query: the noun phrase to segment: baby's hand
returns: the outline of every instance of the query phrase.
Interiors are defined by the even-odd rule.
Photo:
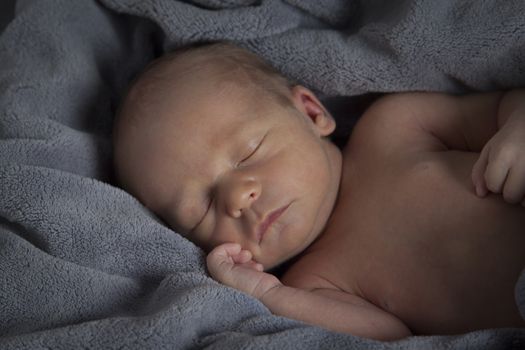
[[[497,194],[502,193],[505,201],[512,204],[521,203],[525,207],[525,115],[520,115],[514,114],[488,142],[484,147],[477,162],[473,165],[472,178],[478,196],[483,197],[490,191]]]
[[[225,243],[214,248],[207,256],[207,267],[212,277],[216,280],[224,284],[249,294],[259,299],[269,290],[282,284],[274,275],[263,272],[263,266],[252,260],[252,255],[250,251],[242,249],[239,243]]]

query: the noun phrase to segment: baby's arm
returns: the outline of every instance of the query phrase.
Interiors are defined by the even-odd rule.
[[[500,101],[497,116],[498,130],[485,145],[482,150],[479,158],[473,168],[472,179],[478,195],[484,197],[489,191],[495,193],[502,193],[505,200],[510,203],[520,203],[525,206],[525,90],[513,90],[504,94]]]
[[[262,302],[275,314],[299,320],[335,331],[349,333],[354,335],[382,340],[390,340],[402,338],[411,335],[410,331],[399,319],[362,299],[356,296],[334,290],[325,289],[310,291],[283,285],[275,276],[262,271],[262,266],[252,261],[250,251],[242,250],[239,244],[227,243],[217,247],[208,255],[207,263],[210,274],[220,282],[247,293],[257,298]]]
[[[472,179],[477,195],[484,196],[490,191],[494,193],[501,193],[508,203],[525,203],[525,89],[506,92],[477,93],[458,96],[436,93],[405,93],[388,95],[372,105],[369,113],[376,119],[382,118],[389,121],[391,115],[395,115],[399,125],[404,125],[402,139],[413,144],[415,139],[423,150],[430,151],[456,150],[474,152],[481,152],[479,159],[473,168]]]

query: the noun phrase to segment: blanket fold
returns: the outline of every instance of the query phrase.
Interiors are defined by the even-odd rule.
[[[213,281],[206,273],[203,251],[166,226],[135,199],[112,183],[111,129],[114,112],[129,82],[151,59],[179,46],[199,41],[230,40],[261,55],[291,79],[310,87],[326,99],[351,97],[366,93],[414,90],[460,92],[524,87],[525,79],[525,1],[480,1],[382,0],[361,1],[353,0],[304,1],[290,0],[91,0],[25,0],[18,3],[16,16],[0,37],[0,236],[0,349],[29,349],[111,348],[150,349],[208,347],[215,348],[315,349],[322,348],[409,349],[431,348],[486,349],[525,349],[525,329],[489,329],[456,336],[411,337],[397,342],[385,343],[332,332],[271,314],[258,300]],[[525,275],[516,286],[516,300],[525,315]]]

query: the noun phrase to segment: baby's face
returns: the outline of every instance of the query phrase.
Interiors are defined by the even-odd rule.
[[[175,230],[207,250],[226,242],[236,242],[252,252],[254,259],[268,269],[302,252],[322,231],[334,206],[340,179],[340,155],[334,146],[322,137],[332,131],[315,123],[301,108],[304,98],[295,96],[295,104],[300,108],[286,107],[258,98],[257,93],[250,93],[235,85],[221,86],[222,93],[198,80],[187,84],[176,92],[166,94],[152,110],[150,115],[139,119],[135,126],[126,128],[118,157],[122,176],[135,195]]]

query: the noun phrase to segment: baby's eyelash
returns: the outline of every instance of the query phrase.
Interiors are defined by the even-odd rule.
[[[254,149],[250,153],[250,154],[240,161],[239,164],[244,162],[253,156],[258,150],[261,146],[263,142],[266,137],[266,133]]]

